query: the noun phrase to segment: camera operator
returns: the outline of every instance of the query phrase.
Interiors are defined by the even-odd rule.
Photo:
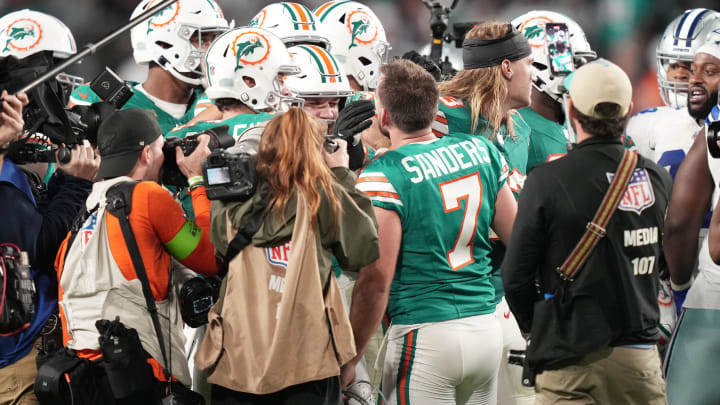
[[[141,392],[126,392],[123,398],[130,401],[134,398],[159,398],[166,386],[158,381],[169,381],[165,369],[183,385],[172,390],[181,391],[191,383],[184,351],[183,326],[173,287],[171,257],[201,274],[214,275],[217,271],[214,250],[208,239],[210,206],[203,184],[194,184],[190,189],[195,211],[195,221],[187,220],[181,207],[159,183],[164,157],[162,150],[164,141],[155,113],[146,109],[132,108],[115,112],[102,123],[98,132],[98,145],[102,160],[98,174],[99,182],[95,184],[86,204],[88,212],[76,238],[65,240],[56,260],[60,291],[61,316],[65,346],[75,350],[80,357],[93,359],[91,373],[98,382],[90,394],[97,398],[120,397],[115,386],[144,374],[150,380]],[[136,329],[142,346],[134,348],[141,356],[138,368],[125,368],[125,374],[107,372],[112,366],[105,352],[100,350],[96,320],[115,320],[117,316],[124,327]],[[185,156],[180,148],[176,149],[177,164],[184,175],[191,178],[202,174],[201,162],[209,153],[207,135],[202,135],[193,154]],[[134,187],[123,197],[130,210],[125,220],[112,213],[116,205],[108,205],[114,185]],[[161,327],[160,336],[156,333],[148,307],[154,300]],[[133,254],[123,228],[125,223],[131,228],[140,258]],[[153,297],[148,297],[141,285],[141,273],[145,273]],[[95,282],[83,283],[75,281],[88,277]],[[165,342],[163,350],[159,343],[160,339]]]
[[[38,403],[32,390],[36,372],[34,343],[39,341],[41,330],[46,324],[50,327],[58,322],[55,316],[57,305],[55,278],[51,271],[51,260],[90,191],[99,162],[88,145],[78,146],[73,151],[73,158],[70,163],[58,166],[59,170],[51,179],[47,189],[36,196],[31,189],[30,173],[24,171],[5,155],[6,146],[20,137],[23,125],[22,106],[29,102],[25,93],[12,96],[3,91],[3,109],[0,115],[0,164],[0,209],[5,213],[0,233],[0,243],[11,243],[28,253],[35,293],[32,299],[35,306],[34,314],[21,328],[0,337],[0,385],[4,388],[0,394],[0,403]],[[4,290],[5,298],[14,291]],[[45,330],[49,336],[51,331]]]
[[[3,85],[15,90],[76,53],[77,47],[72,32],[63,22],[51,15],[38,11],[23,9],[6,14],[0,18],[0,26],[7,28],[0,32],[0,43],[5,45],[0,51],[2,70],[0,76]],[[66,104],[69,96],[73,89],[83,82],[83,78],[63,72],[58,74],[52,79],[33,89],[27,93],[30,103],[25,109],[25,118],[29,127],[40,125],[36,132],[30,134],[25,144],[38,151],[46,149],[50,144],[43,142],[45,137],[53,136],[51,132],[42,134],[43,131],[55,125],[46,125],[50,121],[55,123],[63,119],[51,116],[59,112],[48,106],[57,100],[57,110]],[[15,158],[15,162],[34,172],[47,184],[55,169],[54,163],[31,161]],[[17,151],[13,150],[7,153],[14,156]],[[42,117],[47,112],[51,117]]]
[[[338,367],[356,354],[349,323],[342,302],[336,279],[332,274],[332,256],[336,257],[343,268],[356,270],[378,258],[377,232],[373,211],[368,197],[354,188],[355,177],[347,167],[349,160],[344,140],[337,140],[339,148],[331,153],[324,149],[325,125],[302,110],[292,108],[269,122],[263,133],[257,157],[258,186],[256,192],[245,202],[214,202],[212,208],[212,240],[220,253],[227,256],[228,242],[238,230],[245,234],[249,222],[262,220],[248,245],[235,257],[229,257],[229,272],[223,286],[220,301],[210,312],[208,330],[195,358],[198,367],[208,370],[215,404],[305,403],[342,404]]]

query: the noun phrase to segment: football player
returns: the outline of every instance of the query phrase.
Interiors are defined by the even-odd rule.
[[[694,89],[692,94],[689,90],[690,68],[697,50],[704,44],[709,33],[720,28],[720,15],[712,10],[699,8],[687,10],[671,22],[666,28],[656,49],[657,77],[660,94],[665,105],[646,109],[640,112],[629,121],[626,131],[637,145],[638,152],[664,166],[670,173],[673,178],[691,145],[695,134],[700,128],[715,100],[712,96],[713,91],[706,93],[701,89]]]
[[[720,30],[716,29],[705,38],[705,43],[697,50],[690,69],[688,105],[691,115],[697,117],[703,112],[711,111],[702,129],[696,133],[693,143],[676,173],[671,200],[664,231],[664,249],[670,274],[674,300],[680,315],[665,361],[668,403],[695,404],[716,403],[720,400],[719,391],[711,384],[700,384],[717,365],[720,360],[713,350],[713,340],[720,329],[720,296],[716,287],[720,282],[720,266],[712,261],[710,251],[718,252],[715,246],[710,246],[707,237],[703,243],[697,256],[698,232],[702,225],[708,205],[712,202],[716,209],[711,227],[716,227],[720,178],[720,161],[711,156],[705,136],[709,130],[708,125],[718,119],[717,92],[720,82]],[[698,274],[693,282],[696,259]]]
[[[530,128],[521,116],[514,109],[526,107],[530,104],[532,84],[532,50],[527,38],[510,24],[495,21],[478,25],[467,33],[463,48],[464,69],[449,81],[440,83],[439,87],[441,95],[438,112],[432,130],[438,137],[456,133],[470,133],[486,137],[500,150],[509,165],[508,184],[515,197],[519,195],[526,176]],[[512,403],[516,400],[532,403],[534,399],[534,391],[520,384],[522,371],[520,367],[508,364],[506,355],[509,349],[524,350],[526,345],[512,313],[504,299],[504,291],[500,274],[500,266],[504,253],[504,247],[493,233],[491,237],[493,249],[491,254],[493,271],[492,282],[495,289],[496,318],[501,322],[503,336],[503,360],[500,365],[499,392],[498,399],[503,403]],[[499,39],[494,44],[488,39]]]
[[[122,108],[143,108],[155,111],[164,134],[169,133],[174,127],[187,123],[194,115],[194,108],[202,91],[201,86],[202,82],[201,61],[207,48],[217,35],[228,30],[229,26],[220,8],[214,0],[201,1],[187,0],[180,0],[131,29],[131,41],[135,63],[148,65],[147,79],[141,84],[132,82],[134,94]],[[76,89],[71,96],[70,105],[85,105],[100,101],[99,97],[86,85]],[[156,4],[157,0],[142,0],[132,13],[131,20]]]
[[[275,114],[294,104],[302,104],[301,100],[293,97],[285,85],[285,78],[299,73],[300,69],[292,60],[285,45],[276,35],[262,28],[243,27],[230,30],[216,39],[209,48],[203,62],[205,66],[205,78],[207,82],[206,96],[218,107],[219,120],[203,120],[173,129],[168,135],[182,137],[221,125],[228,125],[230,134],[251,153],[256,153],[262,129],[251,131],[260,124],[270,120]]]
[[[712,10],[699,8],[686,10],[683,14],[674,19],[666,28],[656,50],[657,72],[658,85],[661,97],[665,105],[642,110],[629,121],[626,132],[635,142],[640,153],[666,168],[674,179],[680,165],[687,153],[717,97],[717,86],[706,88],[702,86],[694,86],[690,92],[691,66],[698,50],[705,44],[711,32],[720,28],[720,14]],[[663,353],[669,341],[677,319],[668,281],[663,279],[659,296],[659,305],[661,314],[659,347]],[[709,217],[709,212],[700,232],[701,241],[706,236]]]
[[[576,68],[589,61],[596,59],[597,55],[591,48],[582,29],[574,20],[563,14],[550,11],[531,11],[516,18],[512,21],[513,26],[524,34],[531,46],[533,62],[532,67],[534,77],[533,81],[532,100],[531,106],[517,110],[531,129],[527,168],[528,173],[538,164],[555,159],[567,153],[567,139],[563,125],[565,120],[562,106],[563,96],[563,83],[569,72],[553,71],[546,36],[546,23],[560,23],[567,27],[569,36],[567,41],[573,56],[572,65]]]
[[[362,269],[354,290],[351,318],[359,355],[343,368],[343,385],[352,380],[352,364],[359,359],[387,307],[392,323],[388,332],[382,388],[386,404],[426,403],[441,404],[469,403],[492,404],[496,402],[498,366],[501,360],[502,334],[493,313],[495,309],[494,290],[491,280],[489,228],[492,223],[504,241],[509,235],[516,209],[515,201],[507,184],[507,167],[502,156],[488,139],[468,134],[455,134],[437,140],[430,128],[437,108],[438,93],[433,77],[422,68],[410,61],[402,59],[383,66],[376,99],[381,126],[389,135],[392,145],[390,150],[369,163],[358,179],[357,187],[372,199],[378,221],[380,257],[375,263]]]

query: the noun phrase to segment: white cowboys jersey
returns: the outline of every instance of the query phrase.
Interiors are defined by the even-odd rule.
[[[643,110],[631,118],[626,129],[626,134],[632,138],[639,153],[664,167],[674,180],[677,171],[693,142],[694,136],[701,127],[696,120],[689,115],[686,108],[676,109],[666,106],[661,106]],[[660,312],[660,336],[658,344],[662,351],[669,341],[676,322],[676,314],[669,288],[668,283],[662,282],[658,300]],[[700,243],[704,243],[704,239],[701,235]]]
[[[695,133],[702,128],[688,113],[686,108],[676,109],[664,106],[645,109],[632,117],[627,126],[626,132],[633,140],[640,154],[666,168],[673,179],[682,161],[693,142]]]

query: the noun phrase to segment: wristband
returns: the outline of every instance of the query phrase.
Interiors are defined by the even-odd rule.
[[[671,288],[675,291],[680,291],[687,290],[691,285],[693,280],[692,277],[685,283],[681,284],[676,284],[671,280],[673,279],[670,280]]]
[[[190,187],[194,186],[195,185],[204,183],[204,178],[201,176],[194,176],[189,178],[188,179],[188,183]]]

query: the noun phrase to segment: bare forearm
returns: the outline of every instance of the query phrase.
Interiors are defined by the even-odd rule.
[[[699,232],[706,211],[709,207],[714,186],[708,166],[704,134],[702,131],[697,134],[694,142],[678,170],[674,179],[673,190],[665,222],[663,240],[665,256],[672,281],[677,284],[684,284],[689,281],[696,264]]]
[[[677,284],[683,284],[690,280],[694,269],[696,265],[698,246],[698,234],[700,227],[690,226],[673,227],[666,224],[666,233],[669,228],[676,228],[665,235],[664,242],[664,250],[669,272],[673,282]]]
[[[355,360],[360,358],[363,354],[370,340],[374,334],[381,321],[386,309],[389,296],[389,289],[383,286],[382,283],[372,280],[367,271],[361,271],[354,288],[350,313],[350,319],[356,344],[357,355]]]

